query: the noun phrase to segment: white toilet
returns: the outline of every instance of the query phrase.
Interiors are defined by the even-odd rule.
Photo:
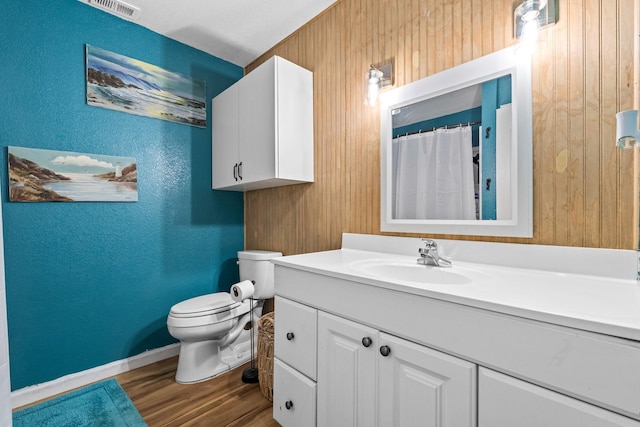
[[[262,313],[263,301],[274,296],[274,268],[269,259],[283,255],[278,252],[252,250],[238,252],[238,258],[240,281],[249,280],[254,282],[254,305],[252,309],[250,300],[234,301],[228,292],[219,292],[189,299],[172,306],[167,319],[168,332],[180,342],[180,352],[175,380],[179,383],[194,383],[209,379],[250,360],[251,355],[250,332],[256,333],[257,328],[250,329],[252,318],[255,323]]]

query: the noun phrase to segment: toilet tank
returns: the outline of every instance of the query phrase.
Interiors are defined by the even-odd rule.
[[[254,299],[266,299],[274,297],[274,265],[269,261],[273,258],[282,256],[282,253],[269,251],[257,250],[238,251],[239,274],[240,280],[249,280],[254,282]]]

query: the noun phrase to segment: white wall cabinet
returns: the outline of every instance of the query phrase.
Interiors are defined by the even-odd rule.
[[[311,72],[282,58],[274,56],[245,76],[212,100],[212,188],[235,191],[247,191],[264,188],[314,181],[313,146],[313,77]]]

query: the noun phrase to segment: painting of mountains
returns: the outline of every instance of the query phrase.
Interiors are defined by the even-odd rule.
[[[200,127],[206,127],[206,82],[168,71],[156,66],[86,44],[86,102],[90,105]]]
[[[89,201],[134,202],[138,200],[137,181],[137,167],[135,159],[127,157],[101,155],[51,150],[36,149],[10,146],[8,150],[9,176],[9,200],[16,202],[58,202]]]

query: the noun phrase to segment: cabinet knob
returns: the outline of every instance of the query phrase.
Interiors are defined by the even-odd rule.
[[[238,170],[238,166],[237,162],[234,166],[233,176],[234,176],[235,181],[238,181],[238,176],[237,172]]]
[[[291,341],[292,340],[294,339],[294,333],[292,332],[288,332],[286,335],[287,340]]]
[[[390,354],[391,350],[389,346],[385,345],[380,347],[380,352],[382,356],[386,357]]]
[[[290,400],[289,400],[285,402],[285,407],[287,410],[291,410],[293,407],[293,402]]]
[[[239,162],[238,167],[238,176],[240,180],[243,180],[242,173],[242,162]]]
[[[368,347],[371,346],[372,342],[372,339],[369,337],[365,337],[363,338],[362,339],[362,343],[364,347]]]

